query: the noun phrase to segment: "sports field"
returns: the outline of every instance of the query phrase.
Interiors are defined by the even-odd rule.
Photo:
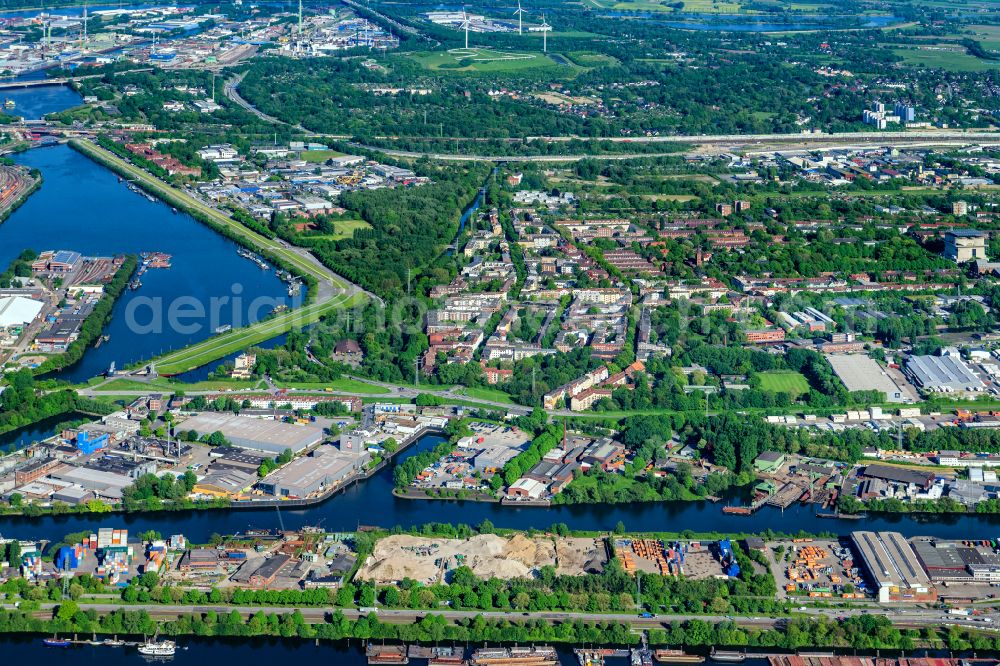
[[[768,371],[758,375],[761,385],[762,390],[781,393],[788,393],[794,396],[800,395],[809,391],[809,386],[805,377],[800,373],[792,371]]]
[[[306,150],[301,153],[301,157],[304,161],[312,163],[322,163],[331,158],[343,156],[344,154],[334,150]]]

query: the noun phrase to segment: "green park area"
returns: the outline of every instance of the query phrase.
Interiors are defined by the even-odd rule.
[[[336,220],[333,222],[334,232],[329,234],[313,235],[304,238],[305,241],[312,240],[339,240],[353,237],[356,231],[363,229],[371,229],[371,224],[359,219],[348,219],[346,220]]]

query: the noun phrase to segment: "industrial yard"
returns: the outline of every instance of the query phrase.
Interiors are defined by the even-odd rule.
[[[864,584],[850,548],[835,540],[800,539],[795,541],[769,544],[766,553],[771,572],[778,584],[778,597],[798,595],[817,598],[826,597],[847,597],[856,594],[863,597]]]
[[[378,542],[372,554],[358,572],[357,578],[384,584],[394,583],[407,578],[427,584],[447,581],[449,571],[461,566],[468,566],[477,576],[485,578],[509,579],[530,577],[543,566],[554,566],[559,575],[580,575],[600,572],[608,560],[603,540],[588,538],[529,537],[519,534],[509,538],[493,535],[479,535],[466,540],[418,537],[405,535],[390,536]]]

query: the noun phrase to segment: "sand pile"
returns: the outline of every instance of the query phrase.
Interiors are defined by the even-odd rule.
[[[557,548],[551,538],[530,538],[519,534],[509,539],[494,535],[478,535],[467,540],[419,537],[404,535],[389,536],[379,541],[357,576],[359,580],[372,580],[385,584],[409,578],[426,583],[438,582],[446,578],[447,572],[461,566],[468,566],[478,577],[506,579],[530,577],[535,570],[544,566],[557,564]],[[582,550],[578,545],[569,549],[560,559],[566,559],[572,565],[585,558],[577,552]],[[585,540],[578,540],[593,545],[593,540]],[[565,573],[581,573],[568,569]]]

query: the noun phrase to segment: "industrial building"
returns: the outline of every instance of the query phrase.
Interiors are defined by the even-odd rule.
[[[288,497],[303,498],[322,491],[347,479],[354,471],[362,468],[369,458],[367,454],[360,456],[343,453],[331,446],[324,446],[306,456],[300,457],[282,468],[271,473],[258,483],[257,487],[265,493],[277,497]]]
[[[910,395],[913,389],[901,387],[896,382],[877,361],[867,356],[858,354],[825,354],[826,358],[837,375],[849,391],[863,391],[872,390],[884,393],[888,402],[912,402],[915,396]]]
[[[99,498],[114,500],[121,500],[124,489],[133,483],[133,479],[125,475],[82,467],[66,467],[66,469],[53,471],[49,476],[56,481],[61,481],[78,486],[91,491]]]
[[[256,470],[251,471],[228,468],[215,470],[213,465],[209,473],[195,484],[193,488],[194,493],[215,497],[233,498],[252,486],[257,477]]]
[[[9,328],[23,326],[33,322],[39,315],[43,307],[43,302],[20,296],[0,297],[0,328]]]
[[[311,424],[295,425],[274,420],[258,419],[226,413],[203,412],[183,422],[181,427],[186,430],[194,430],[200,437],[217,431],[222,433],[234,446],[266,452],[272,455],[278,455],[290,448],[294,454],[323,441],[323,427]]]
[[[1000,582],[1000,556],[992,547],[970,542],[928,539],[914,539],[913,546],[918,558],[931,579],[936,582],[990,584]]]
[[[925,390],[935,392],[978,392],[983,391],[985,387],[982,381],[977,377],[963,360],[957,354],[946,354],[939,356],[912,356],[907,359],[906,370],[916,384]]]
[[[291,560],[290,556],[279,552],[266,559],[258,566],[249,571],[243,572],[253,564],[247,563],[231,578],[235,582],[258,588],[265,588],[273,584],[279,573]]]
[[[913,550],[902,534],[895,532],[879,532],[859,531],[851,534],[852,543],[876,589],[879,602],[888,602],[894,600],[926,601],[934,596],[934,591],[929,578]]]

